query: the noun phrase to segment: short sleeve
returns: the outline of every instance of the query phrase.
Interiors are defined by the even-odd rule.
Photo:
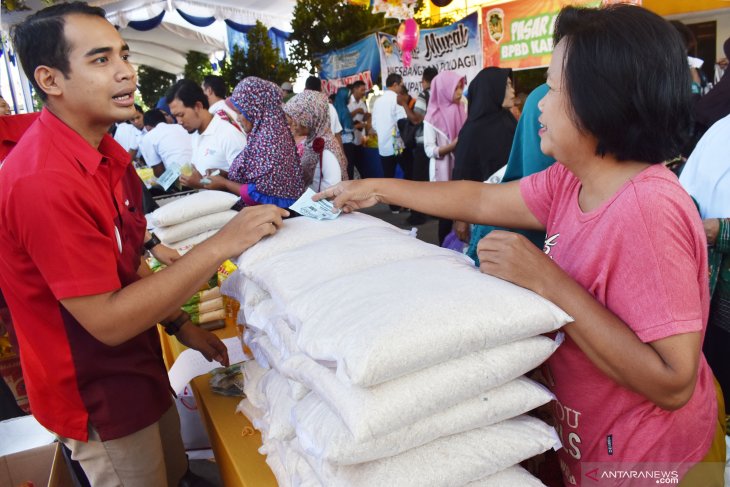
[[[520,182],[520,189],[523,199],[530,210],[543,226],[547,227],[548,220],[552,203],[554,199],[556,190],[561,180],[568,176],[567,169],[561,164],[557,163],[544,170],[521,179]]]
[[[98,203],[91,201],[86,188],[80,188],[75,181],[64,182],[64,175],[60,173],[43,173],[18,181],[13,188],[8,203],[6,216],[16,240],[26,251],[58,300],[75,297],[105,293],[120,289],[121,285],[118,277],[114,238],[104,234],[99,228],[112,226],[113,222],[99,210]]]
[[[425,115],[427,111],[427,102],[424,97],[422,92],[421,94],[419,94],[416,100],[413,110],[415,113],[426,116]]]
[[[342,131],[342,127],[336,109],[330,104],[328,104],[328,110],[330,121],[330,125],[332,133],[336,135]]]
[[[618,208],[618,212],[628,216],[619,224],[615,225],[616,232],[625,235],[619,242],[612,246],[613,236],[605,236],[606,244],[616,248],[612,254],[616,260],[612,267],[610,280],[606,283],[605,294],[614,304],[612,310],[626,322],[643,342],[651,342],[677,334],[701,331],[703,327],[703,317],[709,302],[709,287],[707,267],[707,255],[699,217],[689,201],[682,202],[678,192],[669,191],[670,185],[655,185],[645,188],[632,188],[637,195],[626,200],[635,199],[639,212],[630,212],[630,206]]]
[[[335,155],[330,150],[324,150],[322,156],[323,175],[321,185],[322,190],[323,190],[340,182],[342,175],[341,169],[338,161]]]
[[[230,165],[243,149],[246,144],[246,140],[245,136],[229,123],[225,121],[225,125],[221,124],[226,127],[226,134],[224,134],[224,150],[227,164]]]
[[[152,131],[143,138],[140,144],[140,151],[143,158],[146,164],[151,167],[159,164],[163,162],[159,156],[155,147],[154,141],[152,135],[151,137]]]

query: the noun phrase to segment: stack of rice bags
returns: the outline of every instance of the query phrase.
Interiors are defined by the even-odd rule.
[[[262,433],[264,453],[280,485],[379,486],[543,485],[516,464],[559,445],[555,431],[541,421],[523,414],[553,399],[550,391],[522,376],[545,361],[560,343],[541,334],[556,330],[571,319],[563,311],[530,291],[480,273],[463,255],[418,241],[393,226],[359,213],[321,222],[305,218],[289,219],[278,233],[248,250],[238,260],[239,269],[222,287],[222,293],[240,301],[239,323],[247,323],[246,341],[257,359],[244,365],[247,398],[238,407]]]
[[[162,243],[169,247],[180,250],[184,250],[202,242],[213,235],[223,226],[237,214],[231,209],[240,197],[227,192],[208,190],[199,192],[176,199],[147,215],[148,221],[154,228],[155,233]]]

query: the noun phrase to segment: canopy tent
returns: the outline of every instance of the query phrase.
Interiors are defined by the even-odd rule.
[[[110,21],[119,28],[122,36],[129,44],[132,63],[137,66],[146,65],[173,74],[181,74],[186,63],[185,56],[192,49],[220,60],[225,56],[226,40],[245,43],[245,34],[258,20],[269,28],[269,35],[282,53],[291,25],[292,13],[297,0],[208,0],[204,2],[195,0],[88,0],[89,4],[104,8]],[[7,34],[11,26],[19,22],[32,13],[43,8],[48,4],[48,0],[15,0],[16,10],[0,13],[0,24],[3,34],[0,55],[5,66],[2,75],[3,91],[9,89],[15,109],[32,106],[29,84],[16,62],[13,52],[7,41]]]
[[[174,74],[182,73],[185,63],[185,56],[191,49],[210,55],[217,53],[220,60],[224,54],[228,28],[240,32],[245,32],[258,20],[270,28],[270,37],[283,48],[283,40],[288,37],[292,13],[296,0],[251,0],[244,2],[233,0],[212,0],[205,3],[187,0],[90,0],[90,4],[105,8],[109,21],[120,28],[121,36],[130,44],[130,58],[135,65],[147,65]],[[28,9],[2,13],[2,31],[7,32],[9,27],[43,6],[42,0],[24,0]]]

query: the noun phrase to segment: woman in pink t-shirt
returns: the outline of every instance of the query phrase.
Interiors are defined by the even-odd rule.
[[[544,378],[557,397],[553,409],[555,424],[564,446],[558,453],[566,485],[655,485],[658,480],[689,485],[720,485],[723,465],[724,455],[719,449],[724,437],[718,419],[723,407],[718,404],[713,378],[701,350],[709,308],[706,242],[701,222],[691,200],[662,162],[678,154],[690,123],[689,75],[682,43],[673,28],[662,18],[640,7],[617,5],[601,9],[564,8],[555,24],[555,48],[546,80],[550,90],[541,101],[541,150],[560,161],[547,170],[515,182],[492,186],[466,181],[435,183],[387,180],[365,180],[338,184],[320,194],[348,212],[380,202],[408,207],[431,215],[474,223],[547,231],[544,253],[516,232],[493,231],[478,244],[482,271],[530,289],[557,304],[575,319],[563,328],[568,338],[543,367]]]

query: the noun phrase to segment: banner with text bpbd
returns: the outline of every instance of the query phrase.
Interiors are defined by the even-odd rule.
[[[360,80],[364,81],[369,90],[380,76],[381,66],[381,59],[378,47],[378,39],[375,33],[365,38],[344,48],[333,51],[319,57],[320,65],[320,71],[319,75],[322,80],[322,91],[329,95],[336,92],[339,87],[346,86]]]
[[[482,68],[482,53],[477,11],[448,26],[432,29],[424,29],[420,31],[418,45],[412,52],[412,61],[410,66],[406,68],[403,64],[400,50],[395,40],[395,36],[383,33],[378,33],[378,37],[382,67],[381,78],[384,86],[388,74],[397,73],[401,75],[410,94],[414,96],[421,91],[421,80],[424,68],[431,66],[440,71],[454,71],[466,77],[467,85]]]
[[[565,6],[596,7],[601,6],[602,0],[516,0],[512,2],[482,8],[482,17],[483,67],[496,66],[504,68],[521,69],[544,67],[549,65],[553,49],[553,33],[555,21],[560,10]]]

